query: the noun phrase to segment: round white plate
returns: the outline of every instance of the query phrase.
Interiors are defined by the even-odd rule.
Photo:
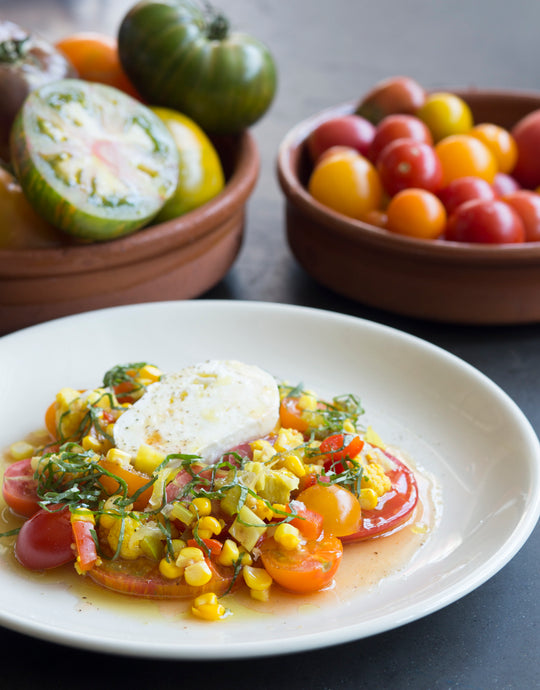
[[[190,659],[239,658],[313,649],[373,635],[417,619],[450,604],[485,582],[513,557],[533,530],[540,512],[540,449],[537,437],[523,414],[503,391],[475,369],[439,348],[391,328],[335,313],[267,303],[220,301],[187,301],[128,306],[73,316],[26,329],[0,339],[2,378],[0,389],[0,447],[4,447],[41,425],[44,410],[61,386],[94,387],[108,368],[119,363],[148,360],[169,371],[207,359],[237,359],[258,365],[280,378],[309,386],[322,396],[356,392],[361,398],[368,421],[375,420],[376,430],[388,441],[401,447],[438,480],[443,509],[438,526],[409,567],[370,590],[363,589],[320,606],[292,606],[280,615],[239,615],[213,625],[161,612],[158,604],[122,597],[123,607],[102,605],[80,597],[73,589],[48,578],[25,577],[0,561],[0,623],[19,632],[77,647],[139,656]]]

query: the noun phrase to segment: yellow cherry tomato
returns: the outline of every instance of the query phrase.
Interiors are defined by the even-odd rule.
[[[455,179],[472,176],[481,178],[492,184],[498,169],[496,159],[488,147],[477,138],[469,135],[453,135],[445,138],[435,145],[435,151],[439,158],[443,169],[443,187]]]
[[[392,232],[421,239],[435,239],[443,233],[446,223],[446,211],[441,201],[432,193],[422,189],[414,188],[408,188],[395,195],[391,200],[387,209],[387,229]]]
[[[327,153],[316,166],[311,175],[308,185],[308,189],[311,195],[322,204],[349,217],[361,219],[369,212],[379,207],[381,203],[383,192],[377,171],[370,161],[352,149],[346,151],[342,149],[333,153]]]
[[[193,120],[178,112],[167,108],[155,107],[150,109],[160,118],[167,128],[175,141],[179,155],[179,180],[176,190],[155,219],[155,223],[172,219],[201,206],[219,194],[225,186],[225,179],[219,155],[208,137],[204,132]]]
[[[478,139],[487,146],[495,157],[498,167],[498,171],[506,174],[510,173],[513,169],[517,160],[517,145],[512,135],[504,128],[492,123],[481,123],[472,128],[469,134]]]
[[[435,142],[439,141],[444,138],[456,134],[463,134],[469,131],[473,125],[473,117],[470,109],[467,103],[462,99],[454,94],[443,92],[439,92],[428,95],[424,104],[415,114],[427,125],[431,132]]]

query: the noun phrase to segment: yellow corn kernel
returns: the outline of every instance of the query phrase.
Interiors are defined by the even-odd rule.
[[[159,571],[165,578],[170,579],[176,579],[180,577],[184,574],[184,568],[178,566],[174,563],[170,561],[166,558],[162,558],[159,563]]]
[[[189,510],[196,516],[200,517],[209,516],[212,511],[212,505],[210,500],[206,497],[195,497],[191,502],[189,506]]]
[[[275,542],[276,541],[287,550],[293,550],[297,548],[300,542],[300,533],[298,529],[289,523],[280,523],[276,528],[274,535]]]
[[[32,457],[34,455],[35,449],[33,445],[25,441],[19,441],[12,444],[9,449],[11,455],[14,460],[20,460]]]
[[[106,428],[106,433],[110,436],[112,437],[114,433],[114,422],[110,423],[109,423]]]
[[[273,581],[272,578],[266,570],[262,568],[253,567],[248,565],[245,565],[242,570],[243,577],[246,584],[250,589],[260,591],[267,590],[271,585]]]
[[[348,420],[345,420],[342,427],[344,432],[349,433],[356,433],[356,429],[353,423],[350,419],[346,419]]]
[[[139,471],[151,475],[165,459],[165,455],[158,450],[146,444],[140,444],[133,462],[134,467]]]
[[[259,499],[255,499],[253,502],[249,502],[249,506],[258,517],[263,520],[272,520],[274,517],[274,511],[268,505],[264,500]],[[255,497],[249,496],[248,499]],[[248,501],[245,502],[248,503]]]
[[[371,462],[363,465],[363,470],[361,484],[361,488],[371,488],[378,496],[382,496],[385,493],[390,490],[392,486],[390,478],[386,474],[381,466],[375,462]]]
[[[239,556],[240,562],[242,566],[248,566],[252,565],[253,561],[251,555],[246,551],[240,551]]]
[[[109,408],[111,403],[109,395],[107,395],[105,389],[101,388],[93,390],[89,392],[86,399],[88,404],[94,407],[105,408]]]
[[[378,495],[373,489],[369,488],[361,489],[359,499],[362,510],[369,510],[373,509],[377,506],[378,500]]]
[[[180,550],[176,561],[176,565],[180,567],[186,567],[196,562],[204,561],[204,553],[200,548],[196,547],[185,547]]]
[[[293,454],[290,454],[285,457],[284,464],[285,468],[291,472],[297,477],[302,477],[306,474],[306,470],[304,465],[301,459],[297,456]]]
[[[212,578],[212,572],[208,564],[204,559],[187,566],[184,571],[184,576],[186,583],[192,586],[202,586],[208,583]]]
[[[98,453],[106,452],[110,447],[110,443],[105,440],[102,441],[95,437],[90,435],[88,435],[82,438],[81,444],[84,450],[91,450]]]
[[[162,373],[158,368],[152,365],[145,365],[139,369],[134,380],[145,385],[158,381],[161,377]]]
[[[254,599],[263,602],[267,602],[270,597],[270,588],[266,588],[268,589],[262,590],[250,589],[250,596]]]
[[[232,566],[239,558],[239,550],[237,545],[234,541],[230,539],[226,539],[224,543],[221,551],[217,559],[218,563],[225,566]]]
[[[273,513],[276,514],[286,513],[287,511],[287,506],[284,504],[273,503],[272,507]]]
[[[109,461],[124,467],[126,467],[131,464],[131,456],[126,452],[116,448],[112,448],[107,452],[106,459]]]
[[[221,619],[225,615],[226,611],[225,607],[219,603],[216,593],[211,593],[202,594],[193,601],[192,609],[191,610],[194,615],[204,620],[213,621]]]
[[[285,452],[291,450],[304,443],[304,439],[302,433],[294,429],[281,428],[278,433],[274,446],[275,450],[279,452]]]
[[[258,439],[250,444],[253,451],[253,462],[260,462],[264,463],[270,461],[273,456],[276,455],[276,451],[274,447],[267,441],[263,439]]]
[[[299,397],[298,402],[299,409],[313,411],[317,409],[317,398],[313,395],[304,393]]]

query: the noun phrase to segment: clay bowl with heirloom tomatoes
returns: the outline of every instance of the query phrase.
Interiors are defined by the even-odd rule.
[[[279,148],[277,160],[277,176],[285,198],[285,218],[288,243],[297,261],[316,281],[342,295],[367,305],[405,316],[450,323],[475,324],[511,324],[540,322],[540,241],[533,236],[525,237],[524,226],[518,218],[519,231],[503,230],[500,238],[494,238],[479,220],[458,237],[450,227],[451,214],[445,212],[445,221],[431,235],[412,217],[412,232],[390,230],[390,214],[398,226],[408,220],[409,209],[392,201],[407,197],[410,190],[397,187],[388,192],[379,179],[374,182],[377,203],[355,217],[332,208],[322,201],[335,182],[328,176],[317,185],[314,172],[322,158],[351,155],[339,142],[314,161],[313,148],[314,134],[326,121],[360,114],[359,101],[334,106],[299,123],[287,133]],[[525,92],[478,90],[451,91],[467,105],[474,124],[488,123],[511,133],[526,116],[540,108],[540,94]],[[515,218],[505,195],[516,192],[515,180],[499,170],[491,171],[490,183],[474,181],[474,185],[488,187],[498,210]],[[449,188],[439,181],[431,193],[440,208],[446,203],[443,191]],[[404,140],[393,142],[384,149],[386,159],[397,156]],[[459,208],[482,206],[486,202],[475,199]],[[528,184],[527,193],[536,194],[540,185]],[[372,169],[385,173],[379,164]],[[380,121],[371,123],[376,130]]]
[[[58,237],[58,246],[27,249],[0,249],[0,334],[62,316],[111,306],[170,299],[189,299],[200,295],[221,280],[233,264],[241,247],[245,220],[245,206],[256,183],[259,170],[259,154],[253,136],[247,131],[241,135],[214,140],[225,174],[226,184],[221,193],[200,207],[176,218],[149,226],[129,235],[106,242],[90,244],[75,244]]]

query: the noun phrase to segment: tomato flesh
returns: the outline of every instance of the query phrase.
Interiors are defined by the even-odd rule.
[[[40,508],[37,493],[37,482],[34,478],[34,471],[31,464],[31,459],[27,458],[16,462],[10,465],[5,471],[2,489],[4,499],[13,512],[24,517],[30,517],[36,513]]]
[[[72,545],[74,541],[69,508],[57,511],[49,511],[41,509],[22,525],[15,544],[15,555],[18,561],[26,568],[33,570],[45,570],[54,568],[74,560],[75,554]]]
[[[311,593],[320,590],[331,582],[340,564],[343,553],[343,548],[340,540],[333,536],[324,536],[318,540],[309,540],[294,550],[285,550],[272,538],[265,539],[260,546],[262,562],[266,570],[272,577],[274,581],[287,590],[299,593]]]
[[[327,483],[323,484],[317,483],[307,488],[298,495],[297,500],[304,504],[308,509],[323,516],[323,533],[339,537],[356,532],[361,527],[362,521],[360,503],[354,494],[339,485]]]

